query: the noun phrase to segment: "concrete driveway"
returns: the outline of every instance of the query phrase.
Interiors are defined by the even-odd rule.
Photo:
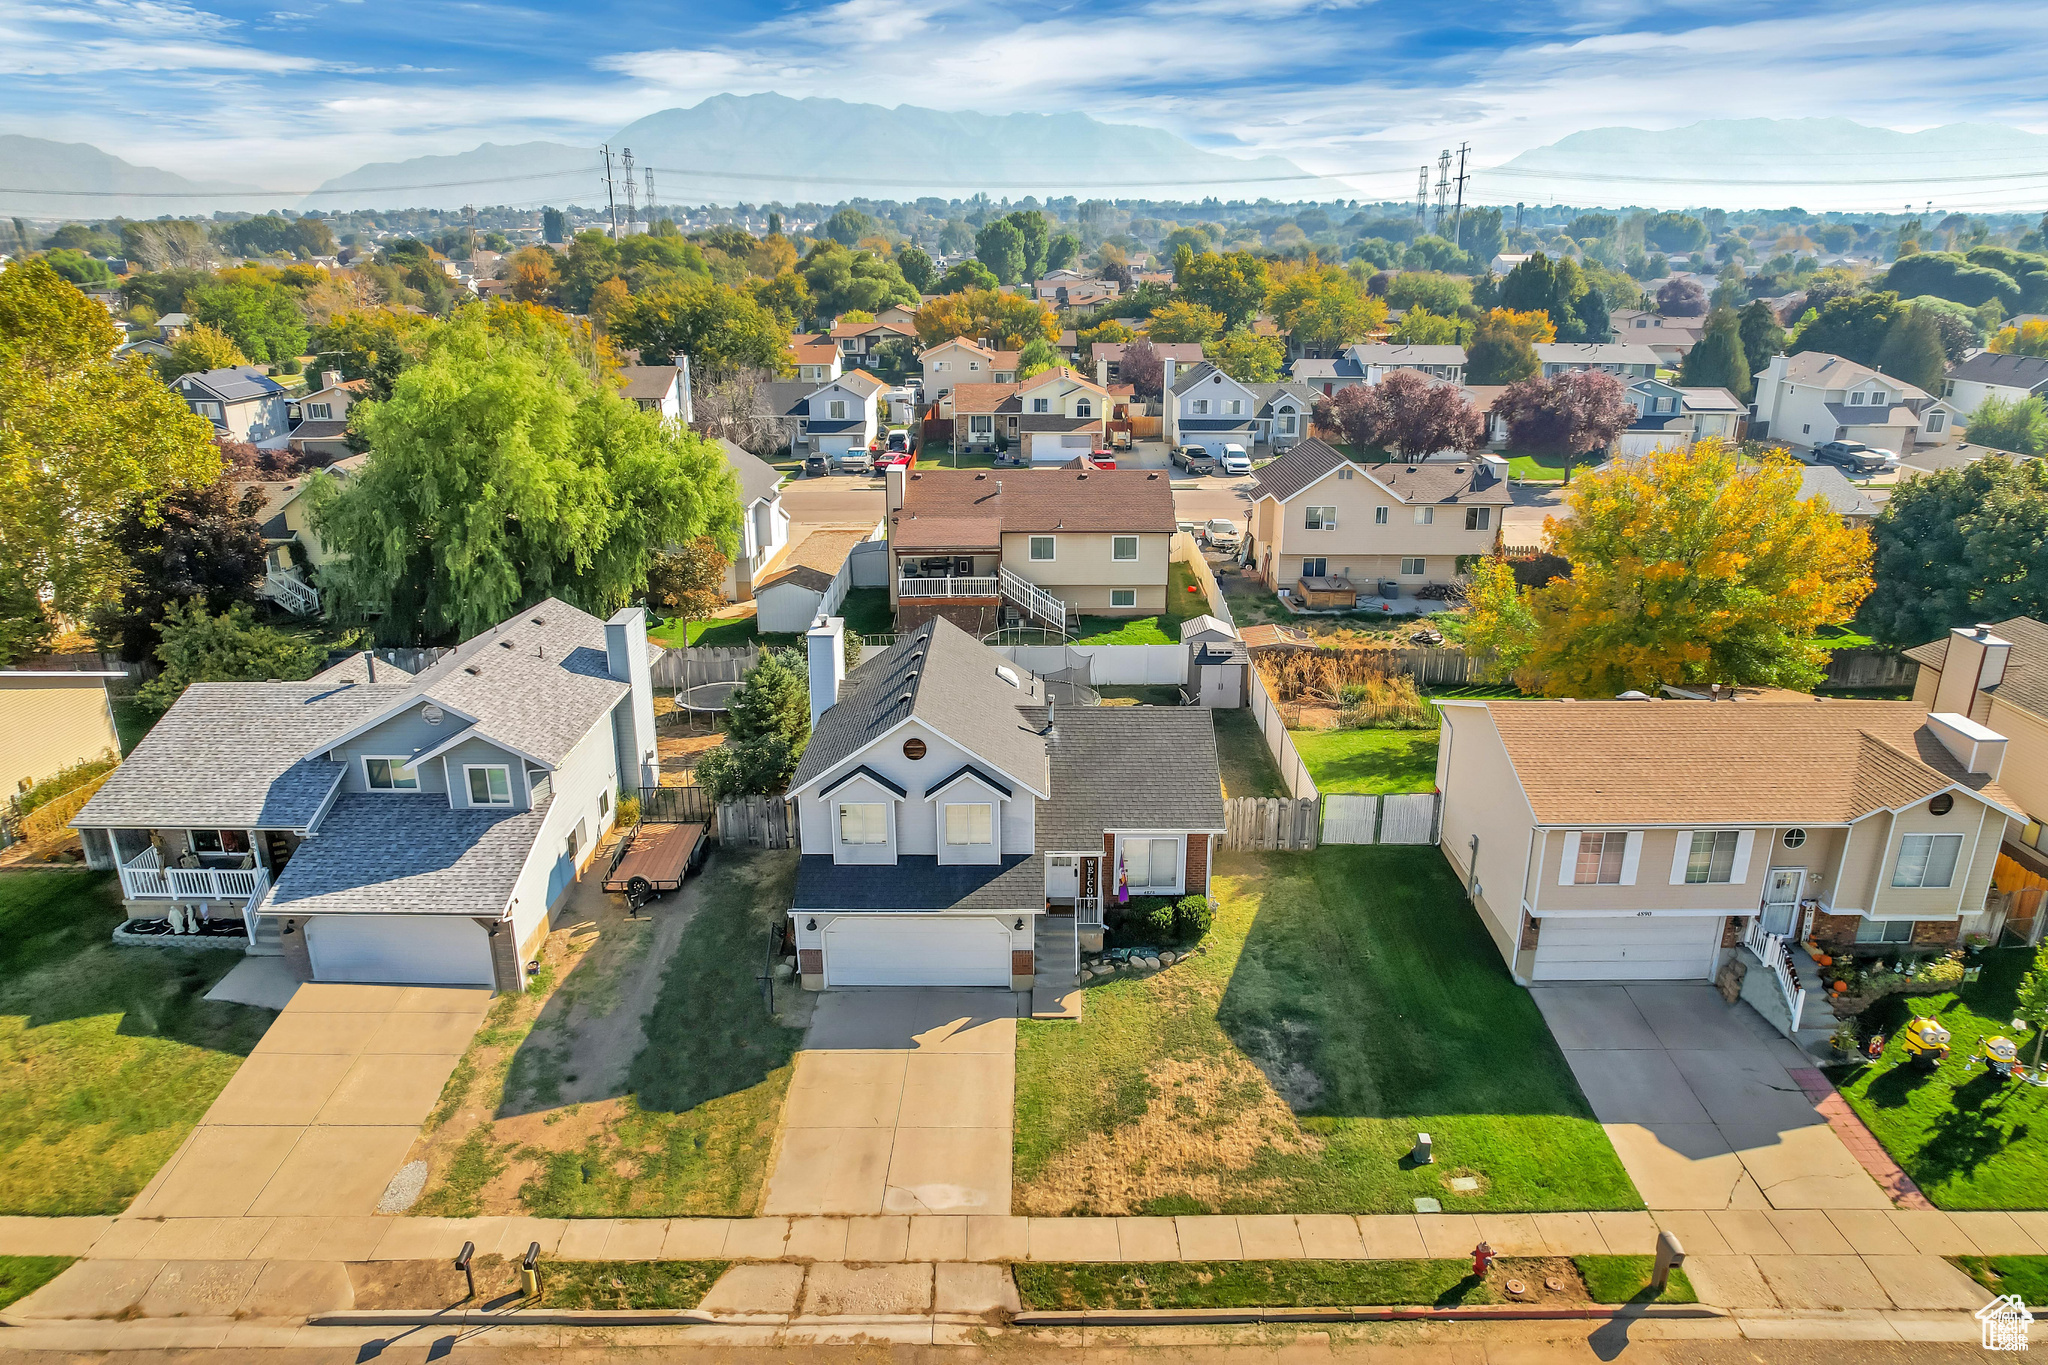
[[[883,989],[827,991],[818,1001],[792,1081],[763,1212],[770,1215],[1007,1214],[1010,1206],[1016,995],[1004,989]]]
[[[1745,1004],[1727,1005],[1711,986],[1649,983],[1637,985],[1538,986],[1531,992],[1636,1186],[1651,1209],[1890,1209],[1891,1202],[1812,1105],[1786,1068],[1812,1064]]]
[[[178,1151],[123,1217],[359,1216],[372,1214],[490,1005],[492,991],[482,988],[313,983],[302,985]]]

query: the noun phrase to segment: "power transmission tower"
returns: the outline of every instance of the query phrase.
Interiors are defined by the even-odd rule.
[[[466,222],[468,234],[468,245],[473,259],[477,248],[476,219],[476,210],[474,204],[466,204],[463,210]]]
[[[1436,201],[1434,223],[1434,231],[1441,237],[1443,224],[1447,213],[1450,188],[1450,165],[1452,153],[1449,149],[1444,149],[1440,155],[1438,163],[1438,178],[1436,184]]]
[[[626,200],[626,215],[625,230],[627,235],[633,235],[636,218],[636,200],[637,184],[634,173],[635,165],[633,155],[629,147],[624,149],[622,158],[624,195]]]
[[[645,182],[646,216],[651,229],[657,217],[656,204],[657,204],[654,181],[654,170],[650,165],[643,169]]]
[[[608,144],[602,144],[601,149],[604,162],[604,171],[603,180],[607,190],[608,215],[611,227],[611,237],[616,241],[619,235],[617,209],[614,191],[611,156]]]
[[[1453,244],[1462,249],[1461,231],[1462,227],[1462,207],[1465,183],[1469,178],[1465,170],[1466,161],[1469,150],[1469,143],[1461,143],[1458,153],[1458,173],[1456,177],[1457,194],[1453,225]]]
[[[1418,191],[1415,216],[1415,230],[1417,235],[1421,235],[1426,221],[1427,212],[1429,167],[1426,163],[1419,167],[1418,178]]]

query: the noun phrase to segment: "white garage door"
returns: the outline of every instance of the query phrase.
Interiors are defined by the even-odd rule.
[[[307,922],[308,946],[315,980],[380,983],[493,985],[494,975],[486,929],[464,916],[318,916]]]
[[[1531,978],[1538,980],[1707,980],[1723,922],[1718,916],[1558,917],[1543,917]]]
[[[1007,927],[995,920],[934,915],[895,917],[837,917],[825,930],[825,972],[828,986],[1008,986],[1010,982],[1010,936]]]

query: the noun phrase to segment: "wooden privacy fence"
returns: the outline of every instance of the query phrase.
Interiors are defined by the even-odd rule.
[[[796,834],[789,802],[780,795],[744,797],[717,805],[716,835],[721,846],[729,848],[748,847],[783,849],[796,846]]]
[[[1376,844],[1427,845],[1435,842],[1439,799],[1435,792],[1382,795],[1331,794],[1324,797],[1320,839],[1325,844]]]
[[[1235,851],[1312,851],[1317,847],[1320,819],[1317,799],[1239,797],[1225,800],[1225,830],[1222,847]]]
[[[1870,649],[1846,649],[1833,651],[1823,682],[1824,686],[1842,688],[1886,687],[1911,688],[1917,680],[1918,664],[1890,650]]]

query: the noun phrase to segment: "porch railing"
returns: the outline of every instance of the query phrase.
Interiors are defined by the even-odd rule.
[[[1091,929],[1102,928],[1104,924],[1100,897],[1082,895],[1075,898],[1075,923],[1078,928]]]
[[[319,593],[292,570],[285,569],[269,572],[265,578],[262,591],[289,611],[299,615],[317,614],[320,606]]]
[[[247,900],[268,886],[268,870],[263,868],[165,868],[155,848],[146,849],[119,869],[124,895],[132,899],[159,898],[169,900]]]
[[[1001,595],[1024,612],[1064,632],[1067,624],[1067,608],[1063,601],[1007,568],[1000,569]]]
[[[899,580],[899,597],[932,598],[995,598],[1001,595],[1001,581],[995,577],[974,577],[916,578],[904,577]]]
[[[1761,915],[1750,918],[1744,932],[1743,944],[1771,973],[1786,1006],[1789,1020],[1788,1033],[1795,1033],[1800,1029],[1806,992],[1798,983],[1792,967],[1790,949],[1779,935],[1763,932]]]

